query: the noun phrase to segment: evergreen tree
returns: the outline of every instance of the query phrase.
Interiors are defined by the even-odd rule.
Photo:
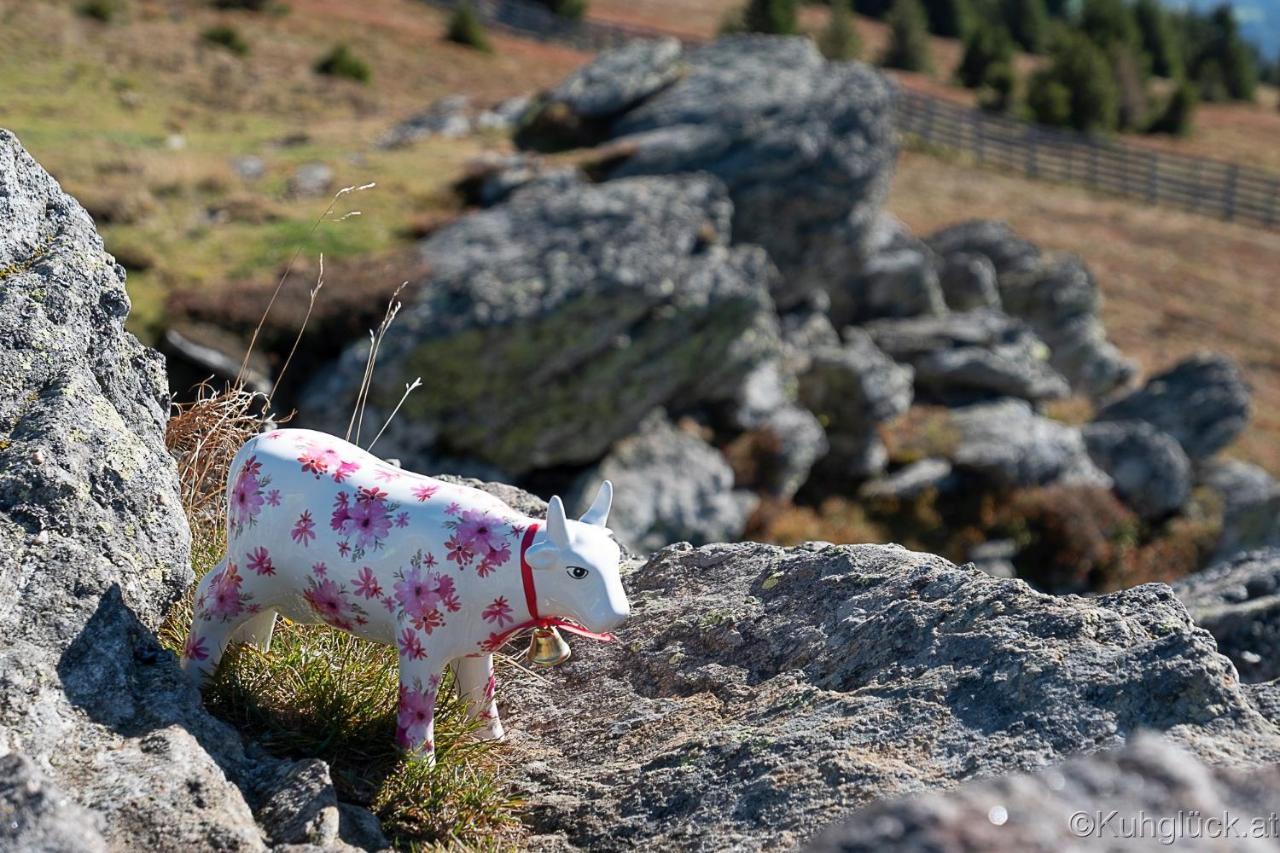
[[[820,50],[827,59],[841,61],[857,58],[861,48],[860,39],[854,23],[848,0],[830,0],[830,16],[827,24],[819,36],[817,42]]]
[[[794,0],[750,0],[743,14],[743,23],[746,31],[759,33],[789,35],[797,32],[796,6]]]
[[[1010,61],[994,63],[988,68],[978,95],[978,105],[985,111],[1002,113],[1009,112],[1014,106],[1017,78]]]
[[[994,65],[1012,63],[1013,43],[1007,32],[1002,26],[982,21],[975,26],[966,39],[964,53],[960,64],[957,69],[957,79],[967,88],[975,89],[983,85],[987,77],[988,70]]]
[[[1151,72],[1158,76],[1171,79],[1179,79],[1183,74],[1183,66],[1181,46],[1176,34],[1169,14],[1157,0],[1138,0],[1133,10],[1136,22],[1141,34],[1142,49],[1151,59]]]
[[[1050,50],[1051,64],[1033,75],[1028,91],[1027,102],[1035,120],[1047,124],[1065,125],[1087,132],[1115,129],[1117,121],[1117,94],[1110,63],[1106,54],[1088,38],[1077,31],[1062,30],[1057,36]]]
[[[1184,136],[1189,133],[1192,126],[1193,116],[1198,100],[1195,88],[1190,82],[1183,80],[1170,95],[1161,114],[1151,124],[1147,132]]]
[[[1196,82],[1201,100],[1252,100],[1257,83],[1257,71],[1253,53],[1240,36],[1237,23],[1230,7],[1223,4],[1206,17],[1192,12],[1183,16],[1186,67],[1189,78]]]
[[[888,14],[891,4],[891,0],[853,0],[853,8],[858,13],[878,20],[883,18]]]
[[[492,52],[492,47],[482,24],[471,7],[470,3],[464,1],[455,7],[449,19],[446,37],[450,41],[469,46],[484,52]]]
[[[924,0],[924,6],[928,21],[928,28],[931,33],[948,38],[965,38],[970,31],[971,13],[968,0]]]
[[[1043,0],[1003,0],[1003,18],[1014,41],[1024,49],[1033,53],[1041,53],[1046,45],[1049,27],[1047,11]]]
[[[931,65],[927,19],[920,0],[895,0],[887,18],[890,28],[890,40],[880,64],[885,66],[910,71],[927,71]]]
[[[1142,42],[1135,14],[1124,0],[1084,0],[1081,13],[1079,28],[1094,44],[1106,51],[1117,46],[1127,50],[1136,50]]]

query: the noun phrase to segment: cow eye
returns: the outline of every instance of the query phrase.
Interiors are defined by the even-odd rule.
[[[588,576],[588,571],[586,568],[579,566],[569,566],[567,569],[569,575],[575,579],[582,579]]]

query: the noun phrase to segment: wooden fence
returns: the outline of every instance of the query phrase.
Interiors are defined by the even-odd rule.
[[[1096,136],[1038,126],[908,90],[900,90],[896,117],[899,130],[927,145],[964,152],[987,167],[1020,172],[1031,178],[1075,183],[1093,190],[1271,229],[1280,225],[1280,175],[1212,159],[1156,151]],[[542,40],[566,44],[588,52],[619,46],[633,40],[667,36],[658,30],[590,20],[572,21],[559,17],[540,4],[524,0],[472,0],[473,9],[490,25]],[[433,5],[451,9],[458,0],[426,0]],[[685,38],[690,45],[698,40]]]

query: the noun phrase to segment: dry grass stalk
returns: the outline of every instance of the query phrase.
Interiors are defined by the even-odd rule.
[[[347,441],[352,441],[353,428],[355,433],[354,443],[359,443],[364,414],[379,349],[387,331],[402,307],[402,303],[397,298],[408,282],[403,282],[392,295],[388,302],[388,306],[383,319],[376,331],[370,331],[370,348],[356,401],[345,437]]]

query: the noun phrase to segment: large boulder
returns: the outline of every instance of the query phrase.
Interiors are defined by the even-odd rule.
[[[893,86],[886,77],[866,65],[826,62],[809,39],[743,35],[726,37],[670,58],[670,48],[649,47],[653,54],[640,62],[638,46],[604,53],[550,96],[546,111],[567,110],[571,115],[552,117],[560,124],[582,123],[629,100],[639,100],[634,107],[610,119],[606,134],[626,156],[609,174],[613,177],[701,172],[713,174],[725,183],[734,202],[733,239],[764,246],[783,273],[772,292],[785,308],[829,287],[842,288],[869,254],[869,238],[889,184],[898,145],[892,123]],[[593,141],[589,131],[578,138]]]
[[[827,453],[829,446],[825,431],[815,415],[795,402],[795,380],[782,360],[763,364],[746,377],[740,387],[728,419],[730,431],[741,431],[738,441],[750,445],[753,473],[751,485],[776,497],[785,499],[793,497],[806,481],[815,462]]]
[[[1212,763],[1264,763],[1280,757],[1280,733],[1166,585],[1149,585],[1091,599],[1042,595],[1018,580],[1002,580],[895,546],[834,546],[818,543],[792,549],[753,544],[668,547],[625,578],[633,613],[613,644],[575,643],[575,657],[555,674],[554,683],[507,684],[521,784],[535,831],[582,849],[770,849],[795,847],[862,802],[1041,765],[1116,745],[1139,729],[1152,728]]]
[[[1250,393],[1236,362],[1223,355],[1203,353],[1185,359],[1166,371],[1153,377],[1140,389],[1103,407],[1096,416],[1099,421],[1139,420],[1149,423],[1174,437],[1193,461],[1205,459],[1231,443],[1246,426],[1250,412]]]
[[[758,247],[726,247],[732,207],[719,181],[703,176],[622,180],[570,189],[534,186],[517,193],[507,204],[464,218],[430,238],[423,247],[432,269],[381,344],[365,423],[381,424],[413,378],[421,375],[424,387],[409,397],[378,448],[414,467],[437,470],[434,453],[478,459],[514,476],[550,466],[594,463],[656,406],[674,411],[731,399],[745,376],[758,364],[778,355],[777,325],[767,290],[777,271]],[[349,409],[333,402],[354,400],[363,378],[368,342],[351,348],[336,367],[315,380],[299,408],[310,424],[345,433]]]
[[[1245,551],[1268,547],[1280,547],[1280,484],[1266,471],[1255,465],[1238,460],[1228,459],[1210,459],[1201,464],[1198,471],[1198,482],[1217,493],[1222,501],[1223,528],[1215,552],[1215,560],[1224,560]]]
[[[970,220],[945,227],[925,239],[926,244],[943,259],[962,254],[983,256],[989,260],[998,276],[1033,270],[1040,262],[1041,250],[1034,244],[1016,235],[1006,222],[988,220]]]
[[[701,544],[740,538],[748,516],[754,509],[758,499],[748,493],[734,490],[734,475],[724,457],[700,437],[679,428],[660,413],[645,420],[634,435],[619,442],[601,462],[580,476],[570,504],[586,506],[602,480],[611,480],[616,492],[608,524],[625,546],[646,553],[675,542],[686,541]]]
[[[1067,382],[1046,361],[1049,351],[1041,341],[1021,323],[995,311],[982,310],[934,317],[876,321],[865,327],[879,348],[896,361],[912,365],[918,397],[956,404],[991,398],[1012,397],[1038,402],[1066,397],[1071,392]]]
[[[1208,766],[1191,753],[1151,733],[1141,733],[1120,749],[1081,758],[1032,774],[1016,774],[967,783],[951,791],[926,794],[869,805],[824,833],[806,849],[814,853],[876,853],[889,849],[901,853],[970,853],[1053,853],[1090,850],[1158,850],[1173,846],[1184,851],[1274,850],[1276,823],[1273,805],[1280,792],[1280,769],[1269,767],[1246,770]]]
[[[933,257],[926,251],[912,245],[876,253],[868,258],[857,275],[842,289],[833,288],[829,295],[831,316],[838,325],[856,324],[879,318],[934,316],[944,314],[947,310]]]
[[[1176,512],[1184,506],[1191,495],[1192,466],[1181,446],[1172,437],[1146,423],[1121,421],[1087,424],[1082,431],[1089,454],[1095,464],[1112,478],[1114,490],[1119,498],[1139,515],[1148,520],[1158,520]]]
[[[1212,633],[1217,641],[1219,650],[1233,660],[1242,678],[1248,681],[1267,681],[1280,677],[1280,547],[1246,553],[1189,576],[1175,584],[1174,591],[1187,607],[1198,624]]]
[[[939,282],[947,307],[955,311],[965,311],[983,309],[997,309],[1001,307],[995,268],[991,260],[983,255],[966,252],[957,252],[942,260],[939,275]]]
[[[0,424],[0,676],[0,849],[61,850],[183,849],[266,850],[273,830],[256,822],[253,810],[280,793],[277,773],[289,763],[247,752],[237,733],[202,710],[200,694],[156,640],[155,630],[192,581],[189,529],[180,503],[177,470],[162,441],[168,412],[163,359],[123,330],[129,306],[123,269],[106,253],[88,215],[21,147],[13,135],[0,129]]]
[[[1002,488],[1023,488],[1056,484],[1090,484],[1111,487],[1111,479],[1096,467],[1090,458],[1080,429],[1036,414],[1027,402],[1019,400],[1002,401],[967,406],[953,411],[951,421],[956,434],[950,457],[957,470],[974,474],[994,486]]]

